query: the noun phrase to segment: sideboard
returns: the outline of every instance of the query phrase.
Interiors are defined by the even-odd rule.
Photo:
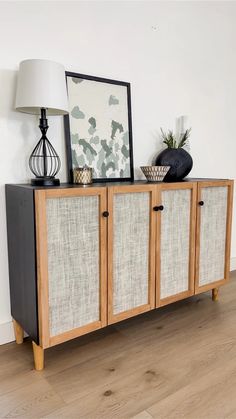
[[[6,199],[11,307],[17,344],[22,343],[24,331],[32,338],[36,371],[44,368],[44,350],[50,347],[128,318],[211,289],[212,297],[216,301],[219,287],[229,280],[233,180],[201,179],[190,179],[177,183],[149,183],[140,181],[129,183],[94,184],[88,187],[66,184],[59,187],[46,188],[27,185],[6,185]]]

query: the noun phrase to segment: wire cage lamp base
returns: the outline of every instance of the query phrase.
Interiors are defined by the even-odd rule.
[[[33,151],[30,157],[29,161],[29,165],[30,169],[35,176],[35,178],[31,180],[31,184],[35,186],[60,186],[60,180],[55,178],[55,175],[59,172],[61,165],[60,159],[56,152],[54,148],[46,136],[48,125],[46,117],[46,109],[42,107],[41,111],[41,115],[39,127],[41,131],[42,136]]]

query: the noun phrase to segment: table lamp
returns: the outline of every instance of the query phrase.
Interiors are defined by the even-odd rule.
[[[54,178],[60,169],[61,164],[60,159],[46,135],[48,127],[47,115],[63,115],[68,113],[68,101],[66,85],[65,72],[63,65],[51,61],[38,59],[30,59],[21,62],[19,68],[15,107],[18,111],[31,114],[40,115],[39,126],[42,134],[41,138],[35,147],[29,159],[29,166],[35,178],[31,180],[31,185],[42,186],[55,186],[60,185],[59,179]]]

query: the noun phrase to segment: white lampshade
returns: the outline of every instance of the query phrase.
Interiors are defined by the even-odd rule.
[[[18,78],[15,108],[19,111],[32,114],[41,114],[41,108],[47,108],[47,115],[63,115],[68,113],[68,101],[66,85],[65,72],[63,65],[52,61],[37,59],[32,59],[28,60],[25,60],[20,63]]]

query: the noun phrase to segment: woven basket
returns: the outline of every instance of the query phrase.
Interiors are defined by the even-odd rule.
[[[146,178],[149,182],[153,182],[162,181],[169,170],[170,168],[170,166],[143,166],[141,167],[140,167]]]

